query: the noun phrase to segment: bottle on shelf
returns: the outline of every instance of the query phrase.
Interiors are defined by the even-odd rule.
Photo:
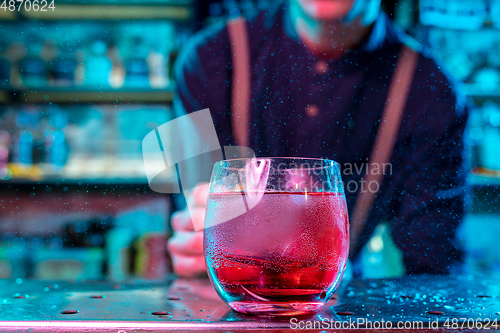
[[[96,38],[91,42],[90,47],[90,54],[86,57],[84,62],[85,70],[85,80],[84,85],[96,88],[107,87],[109,86],[109,78],[112,67],[112,62],[106,55],[108,48],[107,42],[101,38]]]
[[[167,245],[167,236],[165,232],[147,232],[138,238],[135,244],[136,256],[134,266],[134,270],[137,277],[154,280],[159,280],[166,277],[169,272],[169,264],[166,251]]]
[[[480,150],[481,166],[488,169],[496,170],[500,170],[500,160],[498,157],[500,154],[500,108],[496,103],[491,102],[485,104],[483,110],[483,120],[485,125],[483,131],[483,138],[481,148]]]
[[[59,51],[57,57],[53,61],[51,65],[51,71],[53,83],[56,86],[70,86],[74,84],[75,80],[75,75],[77,66],[77,62],[73,54],[73,50],[70,44],[66,42],[61,42],[58,46]]]
[[[115,44],[111,44],[108,49],[108,56],[112,63],[112,69],[110,74],[109,83],[111,87],[116,89],[120,88],[124,85],[125,75],[125,70],[122,58],[120,52],[118,48]]]
[[[132,245],[136,235],[134,230],[130,228],[121,227],[117,227],[108,231],[105,238],[107,262],[107,278],[113,280],[123,280],[128,278],[132,275],[130,271],[131,265],[131,255]]]
[[[9,180],[12,174],[8,167],[9,155],[9,149],[11,142],[11,135],[7,131],[0,129],[0,180]]]
[[[250,0],[240,0],[240,5],[242,14],[247,17],[249,17],[255,13],[258,12],[258,6],[254,1]]]
[[[149,76],[150,76],[148,64],[146,60],[149,50],[144,39],[139,36],[135,36],[132,41],[132,45],[131,49],[129,53],[130,56],[125,60],[125,71],[126,73],[124,85],[125,87],[129,87],[144,88],[150,87]]]
[[[240,4],[235,0],[223,0],[223,6],[226,12],[228,17],[233,20],[239,18],[242,14]]]
[[[148,55],[146,60],[148,65],[149,71],[149,78],[151,87],[159,89],[167,87],[169,84],[168,70],[169,66],[168,62],[169,58],[166,57],[161,53],[157,51],[157,48],[153,47],[150,51]]]
[[[492,1],[490,5],[490,16],[492,19],[493,24],[496,29],[500,29],[500,0],[492,0]]]
[[[33,159],[34,137],[32,130],[32,117],[29,112],[19,111],[17,118],[16,124],[18,128],[15,138],[13,142],[13,162],[19,165],[20,172],[27,169],[31,169],[33,163]]]
[[[420,0],[420,21],[425,25],[429,25],[442,28],[472,30],[480,29],[484,24],[487,14],[487,6],[484,0],[451,0],[447,1],[437,0]]]
[[[21,80],[23,86],[36,88],[46,86],[47,82],[47,64],[40,56],[43,45],[42,39],[36,35],[29,35],[26,41],[26,46],[27,54],[18,64],[19,73]]]
[[[39,130],[39,117],[35,108],[26,108],[26,109],[18,111],[16,122],[17,129],[13,137],[12,144],[12,160],[13,164],[9,168],[13,175],[17,177],[36,179],[40,178],[42,174],[41,170],[38,164],[43,160],[44,149],[43,148],[43,138]]]
[[[50,121],[49,119],[50,128],[44,131],[45,142],[45,160],[50,166],[53,173],[57,174],[61,173],[64,166],[68,158],[69,150],[65,135],[64,130],[68,122],[68,114],[58,107],[52,106],[49,115]]]
[[[6,41],[2,39],[0,39],[0,88],[4,88],[9,86],[10,85],[10,81],[11,63],[7,57],[6,52],[8,46]]]

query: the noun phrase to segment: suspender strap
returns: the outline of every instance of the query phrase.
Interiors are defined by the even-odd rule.
[[[374,146],[373,146],[369,164],[370,170],[379,166],[379,170],[384,170],[384,166],[390,161],[394,147],[400,128],[402,119],[418,61],[418,53],[404,45],[401,50],[391,82],[386,103]],[[250,53],[245,19],[239,19],[228,23],[228,30],[232,60],[232,68],[233,72],[231,102],[231,123],[234,137],[237,145],[245,147],[249,146],[249,118],[251,78]],[[358,240],[364,227],[377,193],[370,191],[360,191],[357,198],[351,220],[350,256],[355,255],[359,247]],[[377,172],[367,172],[365,181],[369,184],[374,181],[381,185],[384,175]]]
[[[401,50],[389,89],[387,100],[375,142],[372,151],[369,163],[370,171],[378,167],[385,172],[384,167],[391,159],[394,147],[400,128],[403,116],[418,60],[418,53],[404,45]],[[358,241],[369,214],[377,193],[368,190],[359,192],[351,220],[350,255],[351,257],[356,254],[359,249]],[[367,172],[365,182],[369,184],[374,181],[378,184],[380,189],[384,175],[379,172]]]
[[[231,99],[231,123],[234,138],[238,146],[245,147],[249,147],[249,124],[250,120],[249,113],[251,90],[251,82],[250,53],[246,23],[242,17],[241,19],[228,22],[228,31],[230,43],[230,47],[232,58],[232,69],[233,73]]]

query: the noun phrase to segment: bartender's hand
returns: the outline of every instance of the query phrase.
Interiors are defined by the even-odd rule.
[[[175,212],[171,218],[171,224],[174,232],[172,237],[168,240],[168,248],[172,260],[175,273],[182,277],[194,277],[202,275],[206,273],[206,268],[203,250],[203,229],[205,214],[205,210],[208,196],[209,186],[208,182],[196,186],[187,197],[187,204],[189,208],[184,210]],[[199,231],[195,231],[195,225]]]

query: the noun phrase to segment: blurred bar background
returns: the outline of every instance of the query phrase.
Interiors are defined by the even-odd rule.
[[[165,246],[171,231],[168,222],[171,212],[183,203],[177,196],[157,194],[149,189],[142,159],[141,141],[148,132],[171,119],[173,92],[172,67],[179,49],[196,30],[221,21],[251,15],[270,6],[271,0],[161,0],[153,1],[59,0],[54,3],[55,10],[43,12],[17,8],[13,11],[0,9],[0,278],[24,278],[81,280],[94,279],[163,279],[171,268]],[[469,272],[500,273],[500,245],[495,239],[500,229],[500,0],[400,0],[382,2],[386,12],[433,56],[440,65],[460,82],[458,90],[467,97],[471,114],[467,136],[471,194],[469,212],[461,232],[461,240],[467,251],[466,265]],[[404,272],[400,254],[391,240],[388,223],[382,223],[362,253],[365,277],[401,276]]]

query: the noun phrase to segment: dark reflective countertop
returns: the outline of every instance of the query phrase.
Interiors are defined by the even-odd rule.
[[[219,299],[208,279],[189,280],[172,278],[162,283],[150,283],[142,281],[131,281],[124,283],[94,281],[81,283],[8,280],[0,280],[0,331],[69,332],[86,332],[105,331],[122,333],[136,331],[206,331],[211,330],[238,331],[247,329],[277,331],[304,328],[335,328],[339,329],[396,328],[400,325],[412,326],[421,331],[451,331],[455,329],[474,329],[484,325],[492,331],[500,331],[500,278],[472,276],[420,276],[396,279],[344,281],[339,293],[321,312],[313,316],[282,319],[241,315],[232,311]]]

